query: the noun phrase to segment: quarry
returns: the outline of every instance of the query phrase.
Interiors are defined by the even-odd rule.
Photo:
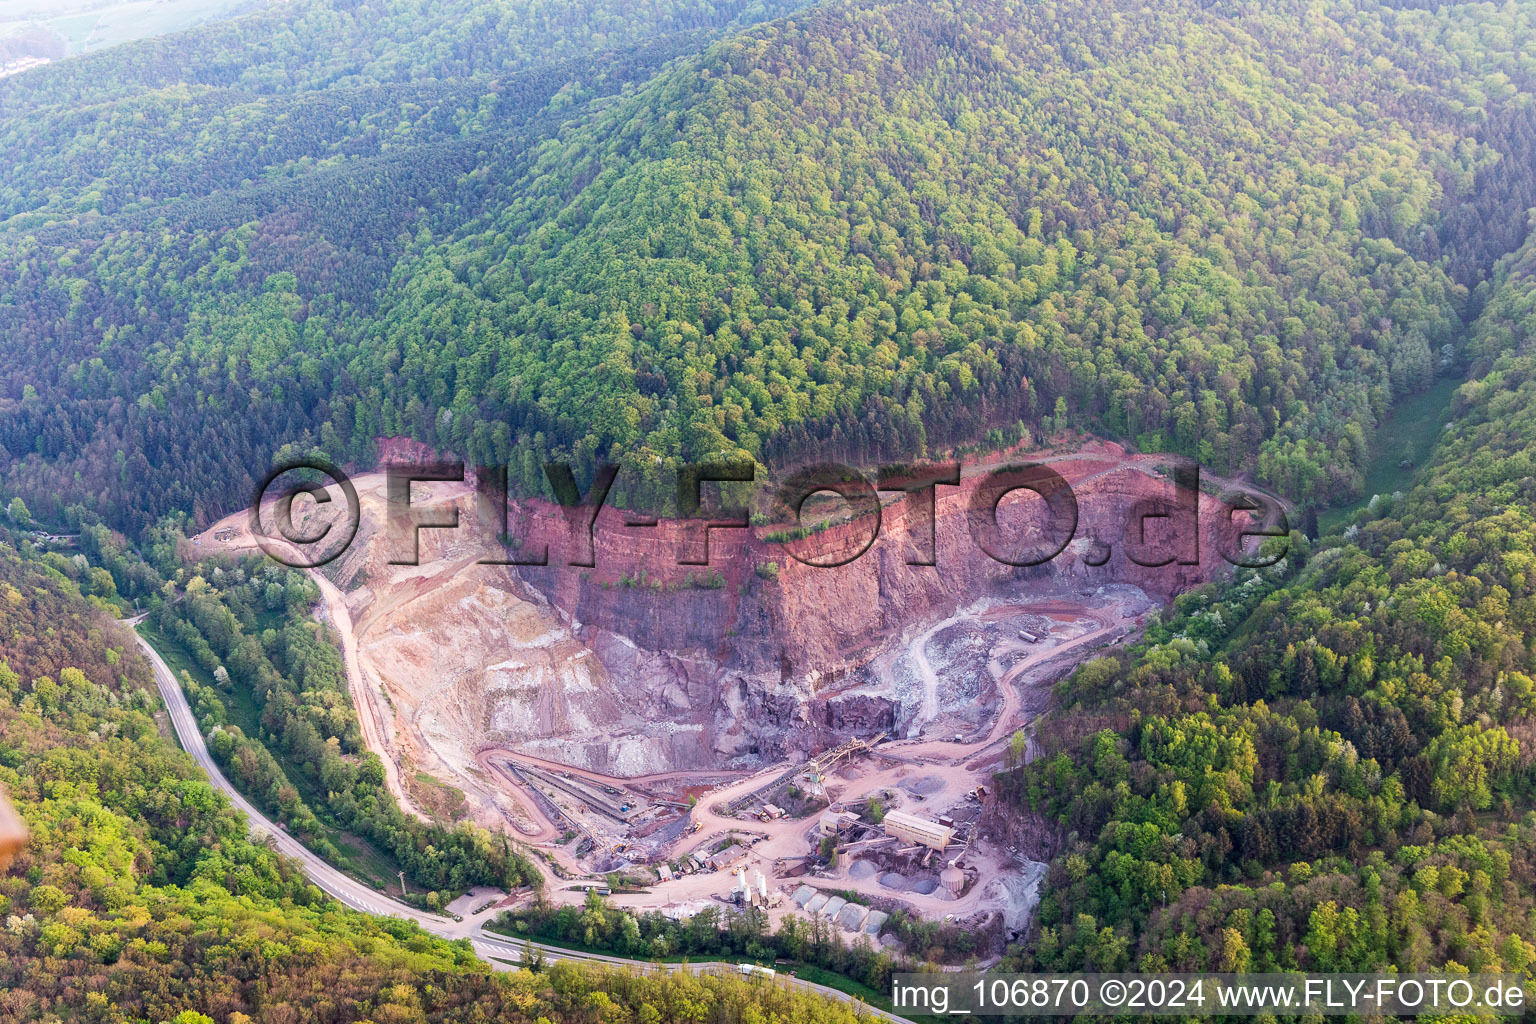
[[[1199,552],[1190,560],[1181,539],[1164,537],[1165,564],[1129,548],[1125,523],[1144,513],[1149,551],[1174,497],[1166,460],[1098,442],[1071,453],[1031,453],[1070,481],[1080,501],[1076,540],[1047,564],[1019,569],[988,557],[972,543],[965,516],[979,466],[935,502],[936,565],[914,565],[904,505],[891,501],[877,542],[857,561],[831,570],[794,562],[761,530],[716,531],[710,541],[720,569],[676,565],[677,524],[636,531],[609,507],[596,518],[594,567],[560,564],[567,524],[556,506],[514,498],[507,517],[518,546],[551,546],[548,567],[484,565],[489,539],[476,532],[472,482],[415,483],[412,508],[460,508],[460,530],[420,530],[418,565],[391,564],[385,532],[385,477],[380,471],[354,477],[363,513],[357,537],[340,559],[313,571],[324,597],[320,613],[335,627],[367,745],[384,760],[390,790],[414,814],[437,814],[442,791],[462,796],[459,815],[525,844],[545,876],[545,898],[574,903],[599,886],[615,905],[685,916],[709,904],[759,907],[772,921],[795,914],[874,942],[896,910],[981,930],[999,942],[1026,929],[1045,868],[987,830],[988,788],[1010,752],[1033,756],[1032,723],[1072,667],[1134,636],[1163,601],[1226,570],[1215,534],[1233,529],[1230,509],[1209,492],[1198,493]],[[216,522],[189,543],[199,557],[255,551],[247,512]],[[1039,526],[1042,502],[1027,495],[998,507],[999,520],[1024,533]],[[859,544],[857,521],[822,530],[821,545]],[[324,516],[335,508],[300,501],[294,515]]]

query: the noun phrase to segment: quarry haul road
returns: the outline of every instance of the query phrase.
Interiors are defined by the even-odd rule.
[[[213,760],[181,686],[157,650],[133,629],[144,616],[122,621],[132,632],[139,646],[152,665],[155,680],[180,744],[220,792],[246,817],[252,833],[268,838],[273,848],[298,863],[316,886],[352,910],[409,920],[435,936],[452,940],[467,940],[482,959],[498,970],[515,969],[526,946],[538,947],[549,961],[565,959],[643,969],[655,967],[699,973],[712,970],[731,970],[735,965],[719,962],[656,965],[649,962],[578,952],[534,942],[512,941],[472,921],[458,921],[421,912],[381,894],[327,864],[263,814],[234,788]],[[796,988],[857,1005],[866,1014],[898,1024],[913,1024],[907,1019],[869,1005],[841,991],[783,974],[772,979]]]
[[[311,571],[307,574],[319,587],[332,624],[338,634],[351,696],[367,750],[374,752],[382,762],[385,773],[386,787],[405,811],[425,821],[429,819],[410,797],[403,782],[398,761],[386,739],[388,727],[375,699],[373,690],[363,671],[353,621],[342,592],[319,571]]]
[[[943,789],[928,796],[940,803],[961,801],[963,793],[990,779],[992,764],[1015,729],[1028,726],[1017,681],[1027,672],[1058,659],[1069,659],[1068,665],[1137,625],[1137,616],[1052,600],[1045,603],[1055,610],[1093,621],[1097,628],[1043,650],[1030,649],[1003,674],[998,684],[1003,697],[996,721],[982,738],[969,742],[922,739],[894,740],[876,749],[916,759],[878,769],[843,783],[834,780],[836,805],[859,804],[882,790],[898,788],[907,776],[923,771],[943,782]],[[749,832],[761,838],[747,849],[749,860],[777,881],[772,865],[779,859],[803,856],[810,848],[805,834],[811,823],[790,817],[769,822],[746,821],[718,810],[755,791],[767,780],[783,772],[788,763],[776,763],[701,796],[688,815],[699,831],[678,836],[669,852],[674,855],[728,832]],[[868,896],[895,900],[929,918],[962,917],[988,906],[987,885],[977,884],[957,900],[943,895],[891,891],[874,878],[856,879],[841,873],[825,882],[830,892],[850,890]],[[710,897],[720,889],[719,875],[702,873],[659,884],[642,896],[627,896],[618,904],[636,910]],[[494,757],[568,774],[593,784],[627,788],[641,779],[614,776],[545,760],[504,748],[483,748],[478,755],[484,765]],[[687,771],[643,776],[648,781],[728,775],[732,773]],[[502,785],[526,802],[522,787],[497,772]],[[548,884],[564,884],[546,874]],[[983,857],[981,865],[998,865]]]

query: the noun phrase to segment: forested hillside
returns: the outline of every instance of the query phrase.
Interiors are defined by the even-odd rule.
[[[242,500],[282,444],[321,442],[339,457],[367,453],[373,442],[351,423],[358,387],[344,367],[361,325],[369,323],[403,246],[419,231],[443,230],[497,202],[500,186],[485,173],[519,179],[532,147],[596,103],[647,80],[669,60],[697,51],[731,29],[796,8],[789,1],[362,4],[320,1],[285,5],[193,33],[135,43],[0,81],[0,142],[9,158],[0,178],[0,337],[9,365],[0,372],[0,463],[44,515],[78,498],[135,535],[166,512],[225,509]]]
[[[1361,2],[1314,4],[829,3],[795,14],[797,4],[339,4],[322,0],[186,36],[137,44],[0,82],[0,135],[17,157],[0,181],[1,472],[45,513],[79,499],[135,532],[173,508],[209,515],[238,503],[284,443],[367,462],[377,436],[407,434],[482,461],[511,461],[519,488],[537,490],[543,458],[614,459],[650,469],[619,484],[620,500],[664,504],[670,463],[737,451],[774,466],[813,456],[869,460],[1004,443],[1070,425],[1244,473],[1310,503],[1348,496],[1357,487],[1375,426],[1397,398],[1463,366],[1461,326],[1493,261],[1524,239],[1524,209],[1536,202],[1530,15],[1517,5],[1446,5],[1429,12]]]
[[[1295,494],[1347,488],[1376,415],[1432,377],[1455,333],[1462,294],[1430,257],[1444,187],[1496,158],[1455,131],[1443,106],[1402,101],[1407,75],[1393,62],[1320,88],[1303,70],[1309,52],[1338,41],[1343,25],[1286,12],[1312,31],[1284,33],[1258,12],[1216,14],[1176,3],[1154,18],[1118,4],[831,4],[730,41],[603,113],[540,156],[527,198],[449,242],[406,256],[402,289],[369,356],[400,357],[400,376],[454,414],[438,433],[485,457],[528,442],[630,452],[637,465],[738,448],[767,459],[839,456],[864,461],[982,440],[989,430],[1082,425],[1158,450],[1181,450],[1224,472],[1259,461],[1261,477]],[[1341,113],[1341,97],[1379,108],[1370,116]]]
[[[139,43],[0,80],[0,482],[49,522],[70,514],[96,570],[0,551],[0,779],[17,794],[37,833],[29,858],[0,883],[0,1014],[31,1019],[166,1020],[191,1007],[254,1015],[274,1001],[349,1000],[337,1020],[589,1019],[614,1002],[705,1003],[704,1019],[737,1019],[743,1001],[784,999],[783,1019],[836,1020],[833,1010],[717,980],[663,984],[570,973],[492,980],[465,950],[337,910],[262,847],[154,728],[144,666],[81,595],[153,594],[173,512],[202,524],[242,503],[280,449],[369,464],[379,437],[406,435],[480,462],[510,462],[518,490],[539,491],[545,458],[627,463],[617,500],[663,507],[678,461],[743,452],[771,468],[828,457],[863,462],[992,448],[1073,428],[1258,480],[1313,508],[1356,494],[1381,420],[1439,376],[1463,380],[1438,446],[1410,489],[1377,498],[1330,537],[1294,536],[1286,560],[1181,597],[1139,644],[1077,671],[1037,732],[1046,755],[999,778],[1000,818],[1030,826],[1051,869],[1037,927],[1005,962],[1021,969],[1512,969],[1536,966],[1536,241],[1536,30],[1530,5],[1053,0],[453,2],[305,0],[195,33]],[[301,622],[305,583],[232,563],[156,615],[160,627],[252,699],[254,727],[217,741],[239,781],[313,844],[332,820],[366,832],[428,885],[520,876],[516,857],[467,845],[434,863],[432,831],[387,812],[351,722],[328,641]],[[211,730],[228,710],[210,692],[198,707]]]
[[[1407,972],[1453,961],[1474,970],[1527,971],[1536,961],[1536,643],[1536,253],[1532,243],[1498,266],[1467,349],[1472,368],[1440,447],[1412,490],[1376,500],[1341,534],[1237,583],[1186,595],[1140,649],[1089,664],[1062,688],[1061,708],[1039,728],[1050,754],[1001,780],[1012,804],[1038,815],[1067,839],[1053,866],[1038,939],[1020,960],[1047,967],[1374,970],[1394,964]]]

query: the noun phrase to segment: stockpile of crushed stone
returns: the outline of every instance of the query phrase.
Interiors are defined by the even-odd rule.
[[[917,796],[929,796],[939,792],[945,788],[945,782],[941,777],[934,775],[927,775],[912,779],[906,780],[901,783],[901,788],[908,793]]]

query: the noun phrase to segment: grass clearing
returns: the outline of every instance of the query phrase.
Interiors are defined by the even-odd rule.
[[[1429,457],[1448,419],[1452,397],[1463,381],[1454,377],[1438,378],[1428,389],[1400,400],[1377,430],[1372,458],[1366,472],[1361,499],[1347,506],[1331,509],[1319,515],[1319,535],[1325,536],[1340,529],[1377,494],[1386,495],[1408,489],[1417,470]]]
[[[809,965],[802,965],[784,971],[804,981],[834,989],[862,1000],[872,1006],[893,1013],[899,1012],[890,998],[888,994],[879,992],[862,983],[837,974],[820,967]]]
[[[29,26],[41,25],[67,39],[70,55],[97,50],[133,40],[179,32],[200,24],[225,19],[256,8],[252,0],[129,0],[98,2],[91,0],[55,0],[47,5],[33,0],[0,0],[0,38]]]

